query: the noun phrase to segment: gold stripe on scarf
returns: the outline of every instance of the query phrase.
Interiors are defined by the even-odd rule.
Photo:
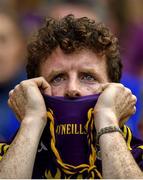
[[[130,128],[127,127],[128,133],[127,146],[129,150],[133,150],[132,149],[130,144],[132,139],[132,134]]]
[[[58,151],[56,147],[55,137],[54,128],[54,121],[53,112],[50,108],[48,112],[47,111],[47,116],[50,121],[50,125],[51,141],[51,148],[55,155],[57,162],[60,166],[63,171],[64,172],[68,175],[73,175],[77,173],[78,172],[80,176],[81,178],[81,175],[80,174],[84,172],[85,171],[91,171],[92,179],[93,177],[93,180],[96,175],[100,178],[102,178],[101,174],[100,173],[97,169],[95,165],[94,165],[96,158],[96,152],[95,148],[93,144],[93,134],[88,134],[88,142],[91,148],[91,152],[89,158],[89,165],[87,164],[83,164],[76,166],[72,166],[74,165],[67,164],[63,162]],[[85,126],[85,129],[88,130],[89,125],[92,131],[94,127],[93,110],[93,108],[90,108],[88,112],[88,120]],[[48,178],[52,175],[51,174],[47,169],[45,172],[45,177]],[[96,174],[93,173],[95,172]]]

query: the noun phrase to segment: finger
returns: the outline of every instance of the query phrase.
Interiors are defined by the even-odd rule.
[[[134,95],[132,95],[132,101],[135,102],[135,105],[137,101],[137,97]]]
[[[19,84],[15,86],[14,90],[17,90],[19,88]]]
[[[128,113],[122,118],[124,119],[133,115],[136,113],[136,106],[132,106],[132,109],[131,107],[129,112],[128,110]]]
[[[20,120],[21,119],[19,113],[19,111],[15,102],[10,99],[8,99],[8,103],[9,107],[13,110],[16,116],[16,118]]]
[[[9,92],[9,98],[19,86],[20,85],[16,85],[15,88],[10,91]]]
[[[13,88],[15,89],[12,89],[9,93],[9,98],[13,98],[13,96],[17,95],[17,90],[19,86],[20,85],[17,85]]]
[[[42,92],[46,94],[51,95],[51,87],[48,83],[44,78],[45,77],[37,77],[39,78],[34,78],[29,80],[25,80],[20,83],[21,87],[23,88],[30,85],[31,84],[32,85],[33,84],[37,86],[41,91],[42,89]]]
[[[111,86],[123,89],[125,88],[123,84],[119,83],[103,83],[105,84],[101,84],[102,91],[104,91],[107,87]]]
[[[132,94],[132,92],[129,88],[125,87],[124,88],[126,91],[127,92],[130,94]]]
[[[51,87],[46,80],[42,77],[38,78],[34,78],[34,81],[43,92],[44,93],[50,95],[51,95]]]
[[[13,94],[14,90],[13,88],[10,92],[9,90],[9,97]]]
[[[128,101],[127,105],[128,103],[128,107],[134,107],[136,104],[137,100],[136,96],[132,95],[133,96],[127,96],[126,101],[127,103]]]
[[[129,88],[125,87],[124,88],[124,89],[126,93],[127,96],[132,96],[132,92]]]
[[[127,122],[131,115],[135,114],[136,112],[136,107],[134,106],[130,112],[131,113],[127,113],[129,114],[123,117],[122,118],[119,123],[120,128],[121,127]]]
[[[12,107],[12,105],[10,99],[8,99],[8,104],[11,109]]]
[[[123,95],[124,97],[126,102],[130,105],[130,104],[134,104],[134,106],[136,102],[136,98],[132,93],[132,91],[128,88],[124,87],[125,92],[125,96],[123,92]]]

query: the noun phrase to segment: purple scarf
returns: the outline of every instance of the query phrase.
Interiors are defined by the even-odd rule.
[[[59,171],[61,171],[68,175],[79,174],[86,172],[94,171],[97,177],[102,177],[96,168],[95,163],[96,159],[95,140],[95,133],[96,133],[94,125],[93,110],[99,96],[100,95],[89,95],[91,96],[86,96],[73,99],[69,99],[62,97],[58,97],[44,96],[45,103],[47,108],[47,113],[49,125],[47,132],[50,128],[50,137],[51,135],[50,142],[51,150],[54,154],[56,163],[59,168]],[[49,171],[48,169],[45,173],[45,177],[49,177]],[[48,142],[44,142],[44,144],[48,144]]]

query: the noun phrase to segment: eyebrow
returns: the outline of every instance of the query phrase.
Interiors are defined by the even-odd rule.
[[[80,69],[79,69],[78,73],[84,73],[82,72],[87,73],[88,73],[96,77],[97,79],[102,80],[98,73],[94,71],[96,70],[92,68],[82,68]],[[68,71],[64,70],[60,69],[62,70],[52,70],[48,76],[46,77],[47,81],[49,81],[54,77],[60,74],[68,73],[66,72]]]
[[[50,74],[45,78],[49,81],[54,77],[62,73],[62,74],[65,73],[66,73],[66,71],[60,70],[52,70]]]
[[[81,68],[79,71],[92,73],[94,74],[98,74],[94,71],[96,70],[92,68]]]
[[[102,80],[98,73],[94,71],[96,70],[92,68],[83,68],[78,71],[81,73],[83,72],[88,73],[95,76],[97,79]]]

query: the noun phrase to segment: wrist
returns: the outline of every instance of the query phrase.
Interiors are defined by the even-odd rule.
[[[95,126],[97,131],[100,131],[100,129],[111,126],[114,126],[119,127],[119,125],[117,117],[114,112],[109,109],[101,109],[103,110],[95,111],[94,112],[94,116]]]
[[[108,134],[111,133],[118,132],[124,137],[122,130],[118,127],[114,126],[108,126],[110,127],[101,128],[100,131],[97,132],[96,139],[96,143],[99,144],[99,140],[101,136],[108,133]]]
[[[21,126],[25,128],[27,128],[38,131],[39,129],[39,131],[43,130],[46,125],[47,121],[47,118],[45,117],[31,116],[33,117],[29,116],[28,116],[24,117],[24,118],[21,123]]]
[[[37,145],[38,145],[40,139],[42,135],[44,128],[45,127],[40,127],[36,125],[35,126],[30,123],[24,122],[22,122],[18,131],[17,136],[23,138],[21,139],[26,139],[24,140],[28,142],[26,143],[30,143],[30,146]]]

